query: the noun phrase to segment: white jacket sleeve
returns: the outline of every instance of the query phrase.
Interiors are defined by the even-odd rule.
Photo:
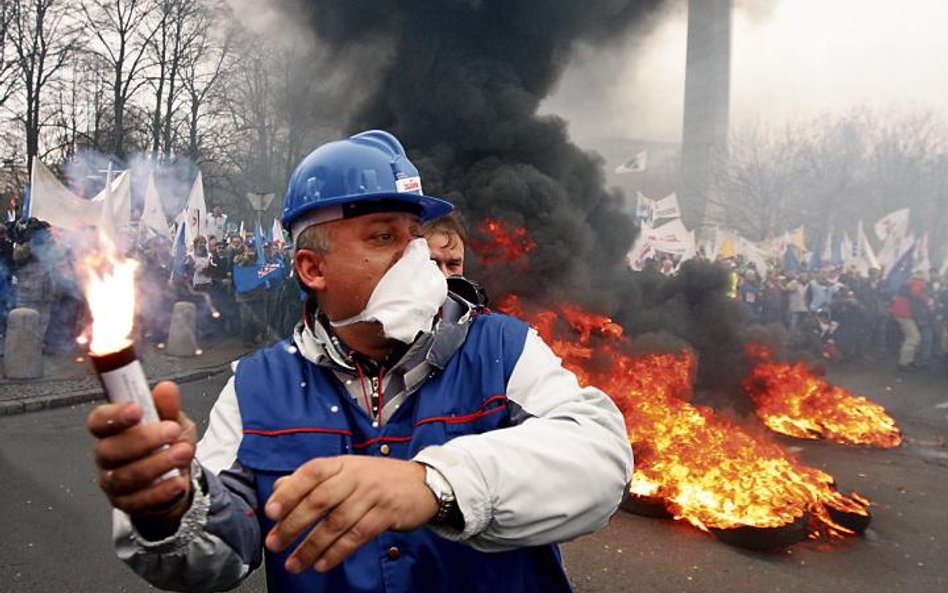
[[[514,426],[481,434],[458,437],[443,445],[426,448],[413,459],[440,470],[452,487],[465,520],[464,532],[458,533],[438,528],[439,535],[463,542],[485,552],[564,541],[603,527],[616,510],[625,492],[632,469],[632,455],[622,415],[608,396],[594,387],[581,388],[574,374],[563,368],[560,360],[532,329],[506,388]]]

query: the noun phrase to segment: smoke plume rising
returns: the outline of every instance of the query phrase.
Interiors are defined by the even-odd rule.
[[[619,192],[606,190],[601,158],[578,148],[568,137],[564,119],[536,114],[541,100],[551,92],[577,46],[604,44],[647,25],[664,3],[660,0],[546,0],[412,0],[384,4],[367,0],[307,0],[313,30],[330,51],[342,55],[352,47],[368,43],[388,50],[378,52],[379,68],[364,80],[368,99],[354,108],[348,127],[350,133],[371,128],[384,128],[398,135],[421,170],[425,192],[453,200],[473,226],[489,217],[524,226],[539,247],[530,253],[528,272],[501,264],[474,270],[473,276],[485,281],[492,294],[513,292],[539,301],[567,298],[621,319],[633,334],[664,329],[694,345],[703,355],[702,369],[709,374],[736,367],[720,352],[729,347],[739,356],[738,330],[740,315],[724,297],[725,275],[709,266],[686,266],[680,279],[646,278],[625,271],[624,258],[637,232],[632,219],[622,211]]]

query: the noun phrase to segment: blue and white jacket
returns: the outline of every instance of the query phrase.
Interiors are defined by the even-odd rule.
[[[555,544],[601,528],[618,507],[633,466],[622,416],[608,397],[593,387],[583,388],[535,332],[516,319],[493,313],[464,318],[462,323],[441,322],[432,333],[421,335],[386,375],[383,423],[375,422],[354,400],[355,371],[329,342],[324,329],[299,324],[292,339],[257,352],[235,364],[235,375],[226,385],[212,411],[208,428],[197,449],[197,463],[204,474],[207,490],[198,492],[177,533],[160,542],[148,541],[138,534],[125,514],[115,510],[114,538],[118,555],[146,580],[163,589],[216,592],[234,587],[262,562],[262,537],[272,525],[261,511],[275,481],[313,457],[350,454],[383,455],[419,461],[440,471],[453,488],[465,521],[464,531],[421,529],[406,533],[385,532],[328,574],[291,575],[281,569],[286,556],[266,554],[270,591],[399,592],[570,591]]]

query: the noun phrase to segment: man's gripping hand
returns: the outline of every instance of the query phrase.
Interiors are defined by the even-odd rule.
[[[143,413],[139,405],[127,403],[111,403],[98,406],[88,415],[87,424],[90,433],[97,439],[94,450],[96,464],[99,470],[99,485],[113,506],[129,514],[143,535],[151,539],[160,539],[174,533],[182,516],[189,506],[191,496],[190,464],[195,452],[196,430],[194,423],[180,410],[180,391],[174,383],[168,381],[157,384],[152,393],[161,422],[145,425],[139,424]],[[162,475],[177,467],[182,475],[157,481]]]
[[[264,510],[267,516],[277,522],[265,540],[267,548],[275,552],[284,551],[303,531],[310,530],[306,538],[287,559],[285,566],[290,573],[300,573],[308,567],[324,572],[334,568],[363,545],[386,530],[409,531],[424,525],[437,514],[438,505],[434,495],[425,482],[425,467],[417,462],[362,456],[339,456],[311,460],[290,475],[278,480]]]

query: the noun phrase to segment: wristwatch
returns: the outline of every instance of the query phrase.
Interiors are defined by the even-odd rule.
[[[432,492],[438,504],[438,511],[434,518],[430,520],[430,524],[436,527],[446,527],[459,532],[463,531],[465,522],[452,487],[441,473],[433,467],[425,465],[426,471],[425,483]]]

